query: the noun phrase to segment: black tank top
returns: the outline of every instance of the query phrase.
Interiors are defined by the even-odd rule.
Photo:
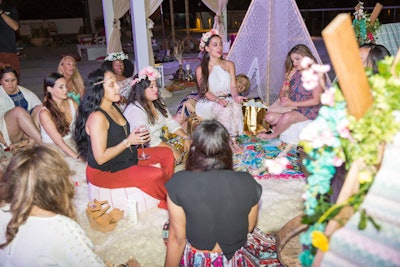
[[[115,172],[129,167],[138,164],[137,151],[136,146],[131,146],[130,148],[126,148],[123,152],[107,162],[101,165],[97,164],[96,160],[94,159],[90,136],[88,136],[88,143],[89,147],[87,160],[90,167],[104,171]],[[130,132],[130,126],[128,122],[126,122],[126,134],[124,128],[124,127],[117,124],[102,108],[97,109],[104,114],[107,119],[109,123],[109,127],[107,137],[107,148],[115,146],[122,142]],[[116,107],[121,114],[123,116],[118,107]]]

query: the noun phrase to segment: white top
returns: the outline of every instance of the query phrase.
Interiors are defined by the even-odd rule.
[[[15,105],[13,101],[1,85],[0,86],[0,131],[2,132],[7,145],[11,145],[11,142],[9,138],[8,132],[4,118],[6,112],[10,110],[15,107]],[[32,109],[36,106],[41,104],[41,102],[37,96],[31,91],[21,86],[18,86],[19,89],[28,103],[28,110]]]
[[[98,266],[105,267],[105,263],[93,252],[93,245],[83,230],[77,222],[65,216],[60,215],[56,215],[51,217],[41,217],[29,216],[25,224],[20,226],[17,234],[11,243],[5,248],[0,250],[0,265],[3,267],[38,267],[53,266],[76,267],[89,266],[94,267]],[[11,214],[7,212],[9,205],[0,209],[0,243],[5,243],[5,233],[7,225],[11,218]]]
[[[163,141],[160,137],[162,134],[162,128],[166,125],[168,128],[169,132],[174,133],[181,128],[178,122],[174,120],[167,109],[167,117],[163,116],[160,111],[157,110],[158,116],[158,120],[156,120],[155,124],[151,125],[148,120],[148,115],[139,103],[135,101],[135,104],[132,103],[128,105],[123,113],[130,125],[130,132],[134,131],[138,127],[142,125],[146,125],[150,132],[150,147],[154,147],[159,145]]]
[[[71,112],[72,119],[70,123],[70,131],[68,134],[63,137],[64,141],[72,138],[72,135],[75,127],[76,115],[76,111],[74,107],[73,101],[72,99],[68,99],[69,104]],[[50,144],[54,144],[54,142],[47,133],[43,127],[40,127],[40,131],[43,143]],[[44,109],[48,109],[46,107],[42,107],[40,111]]]

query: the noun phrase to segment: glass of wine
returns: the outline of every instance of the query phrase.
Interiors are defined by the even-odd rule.
[[[141,143],[142,151],[138,157],[139,160],[146,160],[150,158],[150,155],[146,154],[144,150],[144,144],[142,144]],[[149,132],[149,131],[146,125],[141,125],[140,127],[139,125],[137,132],[140,133]]]

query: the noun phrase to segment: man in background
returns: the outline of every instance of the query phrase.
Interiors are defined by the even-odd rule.
[[[17,9],[5,0],[0,0],[0,65],[5,64],[10,64],[17,72],[19,77],[20,71],[20,66],[19,59],[17,55],[16,44],[16,32],[19,28],[19,19]]]

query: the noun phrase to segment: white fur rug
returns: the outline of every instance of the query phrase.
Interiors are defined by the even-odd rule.
[[[77,208],[79,222],[90,238],[95,246],[95,252],[104,259],[116,264],[124,263],[131,257],[135,258],[143,267],[152,267],[163,266],[166,249],[162,236],[162,228],[164,224],[168,219],[168,215],[167,211],[161,209],[155,208],[139,214],[139,222],[133,225],[129,225],[126,215],[118,224],[114,231],[107,233],[103,233],[92,230],[89,225],[88,220],[85,213],[87,204],[89,201],[87,184],[85,180],[85,165],[70,158],[69,164],[76,173],[72,178],[77,184],[77,190],[75,201]],[[270,179],[266,180],[257,180],[263,187],[258,223],[258,227],[267,233],[273,233],[277,231],[292,218],[298,215],[302,212],[303,208],[301,197],[305,185],[305,181],[301,179]]]

